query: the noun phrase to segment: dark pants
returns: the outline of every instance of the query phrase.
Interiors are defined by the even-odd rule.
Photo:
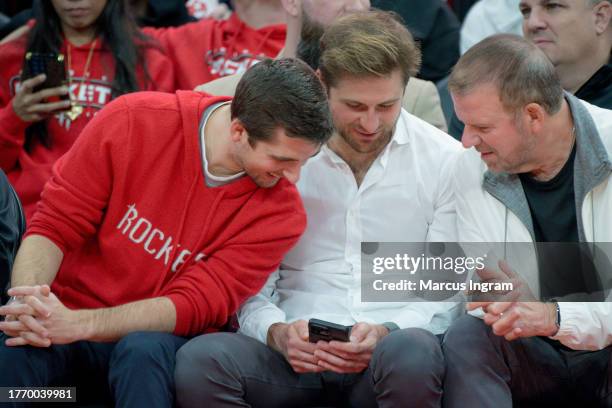
[[[443,348],[446,364],[443,404],[444,408],[465,407],[475,408],[484,407],[509,408],[513,406],[528,407],[612,407],[612,358],[611,347],[598,351],[574,351],[555,341],[541,337],[524,338],[510,342],[492,332],[491,328],[478,318],[467,315],[454,322],[444,337]]]
[[[188,340],[171,334],[154,332],[135,332],[126,336],[116,343],[101,343],[82,341],[66,345],[54,345],[48,348],[26,347],[8,347],[4,345],[5,335],[0,336],[0,387],[77,386],[77,400],[90,399],[111,401],[118,407],[171,407],[174,402],[174,383],[173,378],[176,351]]]
[[[327,405],[359,407],[440,407],[442,392],[441,386],[444,373],[444,363],[438,338],[425,330],[417,329],[405,329],[393,332],[384,338],[375,349],[368,369],[361,373],[341,375],[330,372],[300,374],[295,372],[283,356],[269,347],[252,338],[237,334],[219,333],[200,336],[192,340],[179,350],[175,375],[177,390],[177,403],[182,407],[294,407]]]

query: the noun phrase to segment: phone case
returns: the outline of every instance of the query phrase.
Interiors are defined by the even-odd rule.
[[[66,84],[66,74],[63,54],[41,53],[28,52],[25,56],[24,68],[21,77],[22,82],[28,79],[36,76],[42,73],[46,73],[47,77],[43,83],[34,88],[34,93],[42,89],[51,88],[61,86]],[[68,98],[67,94],[64,98]]]
[[[348,343],[352,326],[345,326],[321,320],[317,319],[310,319],[308,323],[309,333],[309,342],[314,343],[318,342],[319,340],[328,341],[328,342],[334,340]]]

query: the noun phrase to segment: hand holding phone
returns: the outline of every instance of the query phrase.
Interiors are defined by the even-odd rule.
[[[310,319],[308,323],[309,335],[309,342],[316,343],[320,340],[329,342],[333,340],[344,342],[349,342],[352,326],[346,326],[318,319]]]

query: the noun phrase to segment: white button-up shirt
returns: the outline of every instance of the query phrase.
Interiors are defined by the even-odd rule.
[[[274,323],[316,318],[350,326],[360,321],[375,323],[393,322],[401,328],[412,327],[426,328],[436,334],[445,331],[454,315],[459,314],[460,306],[454,303],[414,302],[361,302],[361,241],[397,242],[456,241],[456,217],[451,173],[455,159],[461,150],[460,144],[443,132],[402,110],[392,139],[373,163],[359,187],[347,163],[326,146],[304,166],[298,186],[308,217],[307,229],[295,248],[286,255],[279,270],[272,275],[260,293],[246,302],[239,312],[240,332],[266,342],[268,329]]]

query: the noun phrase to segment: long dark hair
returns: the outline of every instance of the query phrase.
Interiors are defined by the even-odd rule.
[[[136,73],[139,66],[143,71],[146,84],[151,80],[145,63],[144,52],[145,47],[151,45],[151,40],[139,31],[137,25],[128,11],[125,0],[108,0],[104,9],[96,21],[96,36],[101,35],[103,47],[111,51],[115,62],[115,72],[112,87],[112,97],[139,90],[139,86]],[[63,34],[60,19],[50,0],[35,0],[33,4],[33,10],[36,23],[29,34],[27,51],[46,53],[58,53],[63,43]],[[31,150],[36,140],[49,149],[53,143],[47,129],[46,120],[30,125],[26,130],[25,151]]]

